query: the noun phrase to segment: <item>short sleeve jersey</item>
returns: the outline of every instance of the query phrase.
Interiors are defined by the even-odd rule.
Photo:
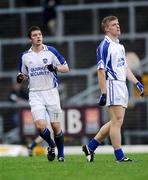
[[[104,39],[97,48],[97,63],[98,69],[104,69],[106,74],[106,79],[124,81],[126,81],[126,70],[127,64],[126,59],[124,46],[120,44],[118,38],[116,42],[113,41],[107,36],[106,35]]]
[[[55,66],[61,65],[68,66],[67,63],[62,55],[54,48],[50,46],[43,45],[43,50],[38,53],[37,53],[31,50],[33,49],[31,48],[27,51],[23,53],[21,61],[20,60],[19,72],[25,74],[27,77],[28,75],[29,83],[29,87],[30,91],[45,90],[51,89],[57,87],[58,85],[58,79],[57,72],[50,72],[45,65],[52,64]]]

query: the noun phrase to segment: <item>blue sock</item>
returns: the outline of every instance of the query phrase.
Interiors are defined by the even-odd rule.
[[[95,139],[93,139],[89,142],[88,146],[89,150],[93,152],[97,149],[96,148],[101,144]]]
[[[62,131],[57,135],[56,134],[54,138],[58,151],[58,159],[60,157],[64,157],[64,135]]]
[[[114,151],[115,156],[118,161],[122,160],[125,156],[121,148]]]
[[[48,128],[45,128],[43,132],[41,133],[40,134],[41,137],[47,142],[50,147],[54,147],[55,146],[53,140],[51,139],[50,132]]]
[[[33,149],[37,144],[34,140],[29,146],[30,149]]]

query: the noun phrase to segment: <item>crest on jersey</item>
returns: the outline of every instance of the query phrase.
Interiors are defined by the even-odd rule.
[[[47,60],[48,62],[47,58],[44,58],[43,61],[44,64],[47,64]]]

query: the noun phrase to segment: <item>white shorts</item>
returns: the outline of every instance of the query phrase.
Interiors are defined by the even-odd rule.
[[[59,122],[61,118],[61,116],[62,110],[61,110],[59,94],[57,88],[55,88],[53,89],[41,91],[30,91],[29,94],[29,103],[31,107],[32,117],[33,115],[33,120],[41,120],[39,119],[46,120],[46,122],[48,117],[48,123],[50,119],[50,122]],[[48,116],[47,114],[48,112]]]
[[[126,84],[126,82],[114,80],[107,80],[107,101],[106,106],[116,105],[120,105],[126,108],[128,104],[128,90]]]

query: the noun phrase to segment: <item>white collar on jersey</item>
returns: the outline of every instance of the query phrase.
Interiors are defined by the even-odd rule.
[[[119,43],[119,39],[117,37],[116,41],[113,41],[110,37],[106,35],[105,38],[110,42],[112,42]]]
[[[48,49],[46,45],[44,44],[42,44],[43,48],[43,51],[48,51]],[[29,50],[28,51],[28,52],[32,52],[33,50],[32,49],[32,45]]]

